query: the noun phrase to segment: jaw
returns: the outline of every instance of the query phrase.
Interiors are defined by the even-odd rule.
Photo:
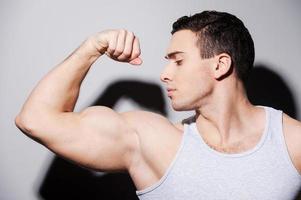
[[[183,99],[179,100],[178,98],[178,100],[174,98],[172,98],[171,101],[171,105],[173,109],[173,110],[178,111],[188,111],[195,110],[195,104],[191,102],[188,100]]]

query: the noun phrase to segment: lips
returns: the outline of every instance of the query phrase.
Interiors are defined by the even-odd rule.
[[[176,90],[174,89],[167,88],[168,93],[170,91]]]
[[[167,87],[167,92],[168,96],[171,96],[172,94],[175,90],[176,89],[168,88]]]

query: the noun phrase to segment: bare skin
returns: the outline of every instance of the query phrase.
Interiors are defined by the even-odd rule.
[[[143,111],[132,111],[119,113],[107,107],[101,106],[89,107],[78,113],[72,112],[78,97],[81,83],[93,63],[105,54],[114,60],[121,62],[127,62],[134,65],[138,65],[142,63],[138,38],[131,32],[124,30],[107,30],[90,37],[66,59],[47,74],[32,91],[15,120],[17,127],[25,134],[48,148],[55,153],[82,166],[99,171],[128,171],[139,191],[157,182],[163,175],[174,157],[183,136],[183,123],[174,124],[164,117],[155,113]],[[265,123],[265,114],[262,108],[253,106],[248,100],[241,82],[236,76],[234,71],[225,77],[229,72],[231,64],[231,57],[224,53],[215,56],[209,59],[202,59],[199,55],[199,50],[195,44],[196,40],[195,34],[187,30],[177,31],[172,37],[165,57],[170,61],[161,74],[161,79],[172,91],[168,93],[173,109],[178,110],[195,110],[197,127],[201,136],[211,148],[224,153],[239,153],[252,148],[257,144],[262,134]],[[283,119],[283,130],[291,159],[297,169],[301,174],[301,123],[284,114]]]

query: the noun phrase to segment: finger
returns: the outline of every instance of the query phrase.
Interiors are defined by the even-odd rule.
[[[133,46],[131,55],[130,60],[132,60],[138,57],[139,57],[139,56],[141,53],[139,41],[137,37],[135,37],[133,42]]]
[[[124,50],[123,51],[121,55],[119,57],[118,55],[118,60],[122,61],[126,61],[127,60],[131,57],[133,46],[135,36],[134,36],[133,32],[128,31],[126,35],[125,44]]]
[[[107,55],[111,57],[112,57],[113,54],[116,48],[117,44],[118,34],[113,34],[113,35],[109,40],[109,44],[107,50],[108,54]]]
[[[138,58],[136,58],[130,61],[129,63],[133,65],[141,65],[143,61],[142,60],[139,56]]]
[[[142,63],[142,59],[139,57],[141,53],[140,46],[140,44],[138,38],[135,38],[133,45],[133,47],[132,54],[130,60],[132,61],[128,62],[133,65],[141,65]]]
[[[116,48],[113,54],[114,57],[116,58],[121,55],[124,49],[125,44],[126,32],[125,30],[120,30],[118,36]]]

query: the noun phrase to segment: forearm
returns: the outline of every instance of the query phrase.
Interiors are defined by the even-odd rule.
[[[44,77],[40,80],[38,84],[33,90],[24,104],[21,111],[20,115],[23,115],[33,117],[40,117],[39,114],[44,115],[51,112],[54,113],[73,111],[79,94],[81,84],[86,75],[94,61],[100,56],[100,53],[94,50],[92,45],[89,44],[88,40],[87,40],[67,58],[61,63],[55,67]]]

